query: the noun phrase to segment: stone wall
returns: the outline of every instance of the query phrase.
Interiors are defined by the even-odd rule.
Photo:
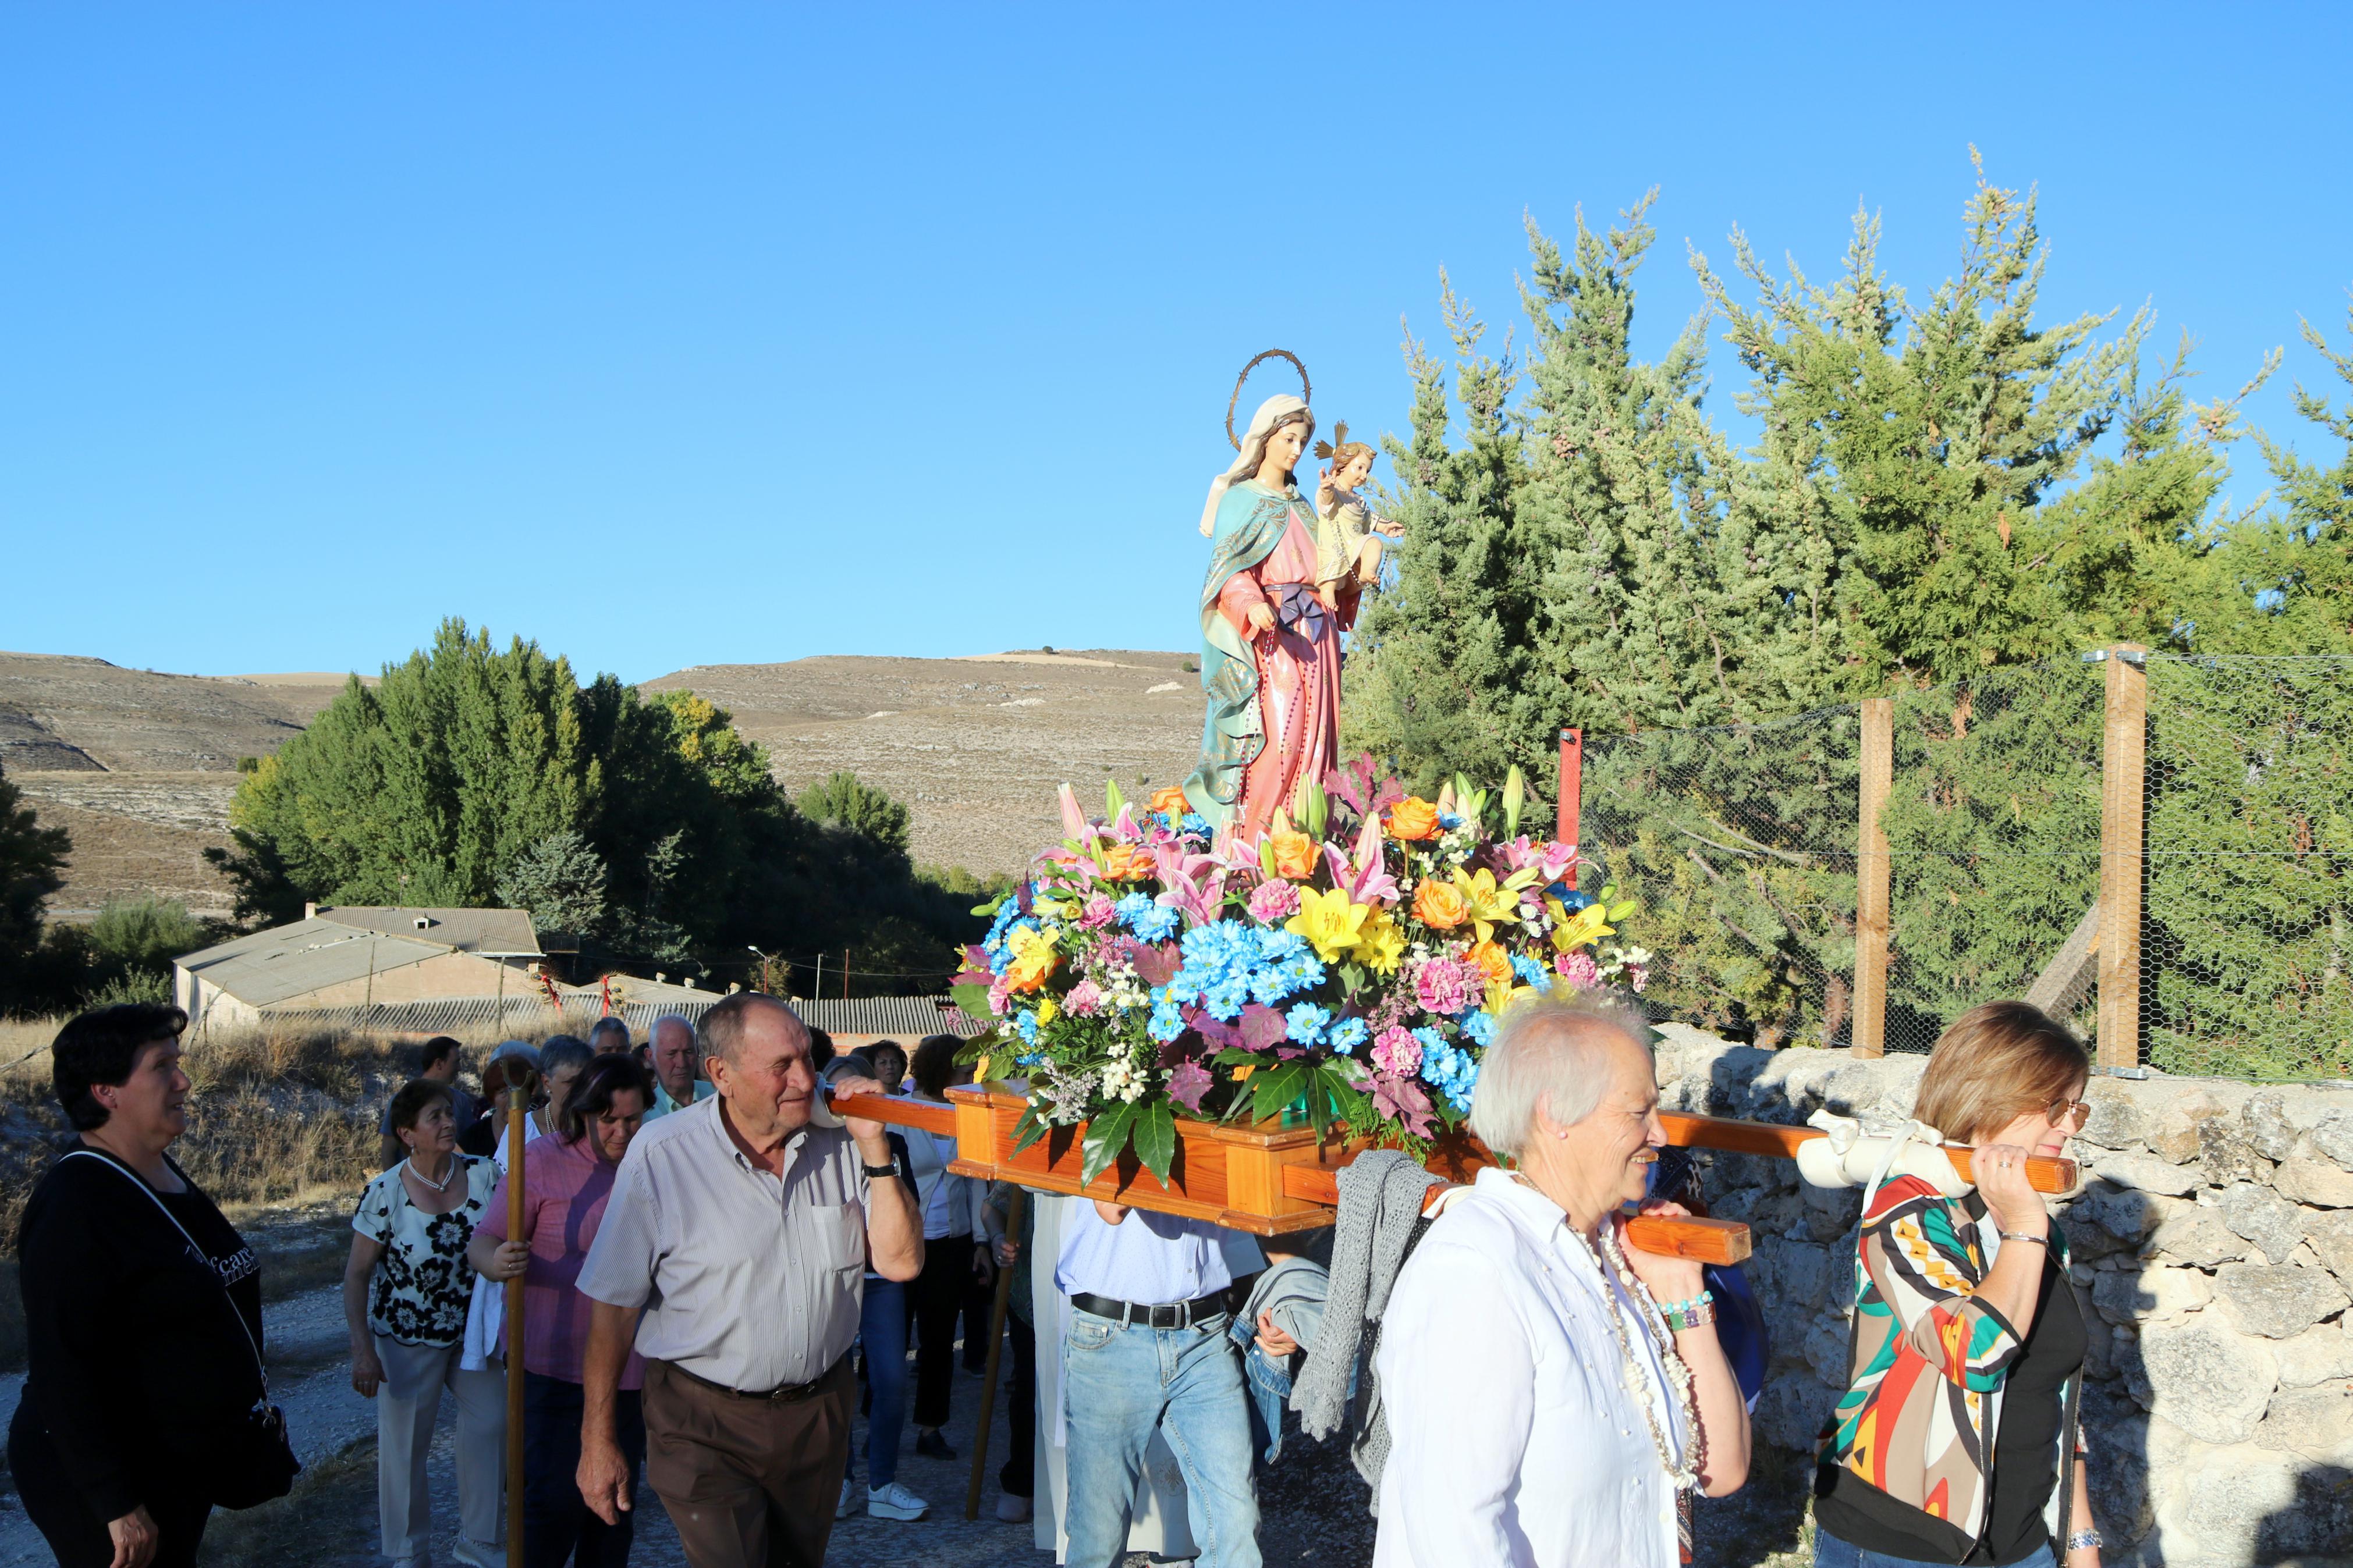
[[[2087,1096],[2095,1109],[2075,1148],[2088,1169],[2085,1191],[2058,1210],[2094,1319],[2084,1406],[2096,1518],[2109,1542],[2105,1563],[2196,1568],[2229,1564],[2353,1564],[2353,1086],[2263,1087],[2153,1076],[2145,1081],[2094,1078]],[[1775,1364],[1755,1415],[1759,1437],[1785,1448],[1809,1449],[1845,1383],[1858,1189],[1830,1193],[1803,1186],[1788,1160],[1716,1153],[1705,1184],[1716,1214],[1749,1223],[1757,1247],[1749,1269],[1772,1324]],[[1757,1050],[1667,1024],[1658,1058],[1667,1108],[1796,1124],[1822,1106],[1876,1126],[1908,1115],[1925,1058],[1858,1058],[1826,1049]]]

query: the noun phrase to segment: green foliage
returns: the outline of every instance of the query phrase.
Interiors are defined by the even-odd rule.
[[[865,785],[851,772],[839,771],[804,789],[795,803],[801,815],[828,829],[857,836],[889,853],[906,854],[911,839],[910,815],[906,806],[883,792]]]
[[[209,929],[181,903],[148,895],[113,900],[102,908],[90,927],[91,944],[100,958],[125,969],[168,974],[173,960],[206,945],[210,936]]]
[[[24,800],[24,794],[0,773],[0,1014],[38,1010],[51,1002],[58,969],[75,969],[75,963],[58,963],[58,952],[42,938],[42,904],[66,882],[66,857],[73,853],[73,841],[63,827],[45,827]]]
[[[1978,174],[1954,276],[1915,295],[1883,274],[1877,220],[1858,215],[1841,271],[1827,285],[1764,267],[1736,231],[1731,286],[1694,252],[1696,277],[1748,376],[1737,404],[1759,426],[1753,446],[1734,449],[1702,410],[1705,316],[1688,324],[1654,364],[1631,353],[1635,276],[1653,238],[1644,197],[1611,226],[1554,239],[1530,223],[1523,361],[1482,350],[1484,328],[1440,276],[1451,363],[1407,340],[1414,397],[1408,436],[1386,443],[1398,477],[1398,585],[1367,605],[1346,667],[1345,742],[1379,753],[1425,788],[1454,771],[1549,778],[1557,727],[1586,731],[1585,830],[1657,928],[1651,995],[1678,1015],[1770,1040],[1843,1038],[1852,1002],[1857,698],[1896,697],[1896,786],[1883,818],[1894,863],[1891,1029],[1900,1043],[1984,996],[2022,989],[2083,913],[2097,886],[2099,668],[2075,662],[2082,649],[2126,639],[2179,655],[2353,653],[2353,405],[2298,388],[2297,409],[2331,440],[2319,460],[2257,434],[2274,486],[2269,509],[2222,505],[2242,402],[2278,363],[2208,405],[2189,398],[2189,345],[2151,361],[2144,311],[2106,332],[2106,317],[2036,320],[2046,255],[2034,201]],[[2340,918],[2308,854],[2261,911],[2283,935],[2231,1037],[2252,1043],[2263,1007],[2316,1040],[2330,1034]],[[2273,731],[2243,733],[2244,780],[2221,762],[2180,805],[2185,820],[2268,820],[2249,801],[2273,746],[2308,759],[2316,702],[2296,697]],[[2335,776],[2302,766],[2306,838],[2327,839]],[[2182,975],[2224,973],[2222,958],[2181,937]],[[2348,384],[2353,362],[2307,324],[2305,338]],[[2157,984],[2171,1018],[2205,981]],[[2278,880],[2234,861],[2223,879]],[[2274,979],[2300,1001],[2257,1001]]]
[[[241,782],[231,817],[234,846],[214,858],[238,883],[240,918],[290,919],[303,900],[479,906],[504,900],[533,910],[536,923],[585,935],[585,965],[748,968],[745,945],[792,954],[849,952],[864,993],[941,988],[956,966],[952,944],[975,935],[970,893],[917,878],[908,859],[906,807],[845,773],[819,787],[806,816],[774,784],[765,750],[740,736],[726,711],[685,690],[643,696],[607,675],[580,685],[567,662],[518,638],[502,650],[454,619],[372,689],[354,679],[314,723]]]
[[[607,872],[601,859],[578,832],[568,829],[551,834],[524,848],[501,877],[495,889],[501,905],[529,911],[538,931],[591,935],[603,930],[607,911],[606,895]]]

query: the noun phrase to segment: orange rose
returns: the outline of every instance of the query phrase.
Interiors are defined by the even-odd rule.
[[[1438,811],[1434,805],[1417,796],[1409,796],[1393,805],[1390,810],[1388,824],[1390,837],[1403,841],[1422,841],[1435,837],[1438,830]]]
[[[1304,881],[1314,875],[1317,858],[1317,845],[1308,834],[1293,831],[1276,831],[1271,836],[1271,850],[1277,874],[1283,879],[1294,881]]]
[[[1510,982],[1514,976],[1514,972],[1508,956],[1498,943],[1491,940],[1475,943],[1467,952],[1468,960],[1478,967],[1489,981]]]
[[[1167,815],[1172,818],[1180,818],[1192,809],[1182,788],[1177,786],[1169,786],[1155,790],[1150,797],[1149,808],[1152,812]]]
[[[1451,930],[1461,924],[1468,916],[1467,903],[1460,890],[1451,884],[1434,878],[1426,878],[1418,885],[1413,902],[1414,914],[1425,925],[1440,930]]]
[[[1152,873],[1155,864],[1151,855],[1140,845],[1118,843],[1107,847],[1103,855],[1103,874],[1106,879],[1120,881],[1141,880]]]

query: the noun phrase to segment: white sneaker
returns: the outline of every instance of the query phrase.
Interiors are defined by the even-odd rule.
[[[870,1516],[900,1521],[913,1521],[923,1519],[928,1509],[928,1503],[900,1483],[894,1481],[881,1489],[868,1489],[867,1497],[867,1510]]]
[[[996,1516],[1000,1522],[1017,1523],[1029,1521],[1032,1517],[1033,1510],[1031,1500],[1017,1497],[1008,1493],[1001,1493],[997,1502]]]
[[[467,1568],[506,1568],[506,1554],[502,1548],[485,1545],[467,1538],[461,1533],[453,1540],[451,1555],[456,1563]]]
[[[853,1481],[846,1475],[841,1484],[835,1516],[837,1520],[848,1519],[854,1511],[855,1489]]]

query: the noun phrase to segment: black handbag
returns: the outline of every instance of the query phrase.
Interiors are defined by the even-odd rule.
[[[242,1418],[206,1436],[206,1452],[199,1467],[206,1484],[206,1492],[214,1505],[232,1510],[247,1509],[288,1495],[302,1467],[292,1450],[282,1409],[269,1401],[269,1380],[258,1342],[233,1299],[227,1299],[228,1311],[247,1338],[263,1393]],[[183,1237],[198,1260],[206,1260],[206,1254],[160,1197],[133,1173],[94,1152],[76,1149],[64,1157],[85,1156],[100,1161],[133,1183]],[[208,1260],[206,1269],[219,1280]],[[220,1282],[226,1299],[227,1282]]]

